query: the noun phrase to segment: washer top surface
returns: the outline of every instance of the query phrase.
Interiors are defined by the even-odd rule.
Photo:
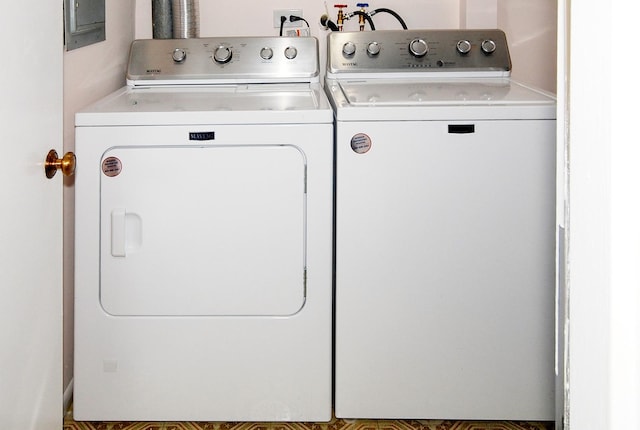
[[[365,32],[333,33],[328,38],[328,58],[325,88],[338,120],[411,120],[538,119],[555,119],[555,99],[553,95],[516,82],[510,78],[511,64],[506,37],[502,30],[484,30],[445,30],[377,31],[370,35]]]
[[[376,80],[340,81],[332,84],[339,86],[343,93],[348,104],[352,106],[388,106],[447,105],[451,104],[460,105],[485,105],[535,103],[546,104],[551,102],[547,95],[532,90],[507,79],[445,80],[392,80]]]
[[[526,86],[507,78],[447,79],[418,79],[327,80],[326,88],[339,120],[376,119],[410,120],[433,119],[451,119],[464,115],[468,119],[513,119],[529,117],[555,119],[555,98],[550,94]]]

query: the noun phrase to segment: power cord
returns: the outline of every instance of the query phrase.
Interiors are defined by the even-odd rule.
[[[310,26],[307,20],[302,17],[294,15],[290,15],[288,19],[291,23],[302,21],[306,24],[310,31]],[[279,35],[283,37],[283,30],[284,24],[287,20],[287,16],[280,16],[280,30]]]
[[[304,21],[304,22],[310,30],[309,22],[308,24],[307,20],[301,17],[293,15],[290,15],[289,20],[291,22]]]

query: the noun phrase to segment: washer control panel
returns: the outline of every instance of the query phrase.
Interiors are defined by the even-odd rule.
[[[327,75],[351,73],[370,74],[396,72],[437,72],[482,73],[506,76],[510,73],[511,63],[505,34],[501,30],[492,29],[488,30],[383,30],[368,32],[334,32],[327,37],[328,48]]]
[[[232,83],[308,82],[319,82],[318,42],[315,37],[245,37],[215,38],[169,39],[147,39],[134,41],[131,46],[127,74],[127,83],[133,86]]]

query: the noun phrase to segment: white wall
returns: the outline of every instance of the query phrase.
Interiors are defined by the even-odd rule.
[[[512,77],[517,80],[556,93],[557,49],[557,0],[497,0],[497,26],[506,32],[510,48],[513,67]]]
[[[637,62],[630,67],[618,67],[614,59],[627,58],[628,51],[624,43],[612,43],[618,41],[634,40],[639,10],[639,3],[620,0],[599,3],[597,8],[588,2],[567,0],[571,23],[568,36],[570,41],[569,100],[569,165],[571,174],[569,198],[570,229],[569,234],[570,305],[569,310],[569,429],[640,429],[640,265],[640,205],[638,194],[640,153],[634,131],[637,120],[637,109],[634,105],[640,94],[640,88],[632,82],[629,73]]]
[[[275,0],[249,3],[241,2],[227,2],[222,9],[219,3],[211,0],[200,0],[200,33],[201,37],[226,36],[259,36],[278,35],[278,29],[273,28],[273,9],[297,8],[303,10],[303,17],[309,22],[312,35],[320,38],[327,33],[319,24],[320,15],[328,11],[335,21],[334,2],[315,0]],[[458,26],[459,16],[459,6],[457,1],[443,0],[394,0],[383,3],[368,3],[375,7],[388,7],[399,13],[403,17],[409,28],[449,28]],[[136,38],[151,38],[151,0],[137,0],[138,6],[136,21]],[[376,27],[380,29],[400,29],[398,22],[386,14],[380,14],[375,17]],[[358,30],[357,19],[352,19],[345,24],[345,30]],[[354,7],[348,7],[349,11],[357,9]]]
[[[593,85],[594,71],[591,66],[594,51],[606,51],[610,45],[610,29],[606,29],[596,38],[591,38],[594,22],[604,17],[602,26],[609,25],[610,6],[604,4],[597,9],[578,1],[571,1],[571,8],[569,89],[569,166],[571,175],[569,193],[569,252],[568,256],[569,284],[569,358],[570,362],[569,383],[570,429],[610,429],[610,409],[607,400],[610,396],[609,372],[610,362],[609,348],[611,324],[610,319],[611,289],[611,174],[610,117],[610,70],[606,61],[598,68],[599,85]],[[576,42],[589,39],[589,45]]]
[[[64,53],[64,152],[75,150],[74,128],[74,113],[94,101],[124,85],[125,81],[124,75],[130,42],[134,37],[134,2],[106,1],[106,41]],[[63,386],[67,388],[73,377],[73,293],[74,289],[73,278],[74,204],[73,178],[65,178],[64,204],[64,352]],[[82,160],[78,160],[78,169],[84,168]]]
[[[638,138],[633,133],[633,125],[637,120],[638,109],[633,106],[640,96],[640,88],[636,85],[629,85],[629,67],[616,67],[611,60],[611,147],[612,154],[611,161],[612,180],[611,207],[612,236],[611,241],[612,252],[611,305],[611,360],[610,364],[611,378],[611,395],[609,403],[611,411],[610,429],[626,428],[640,430],[640,263],[640,201],[638,190],[640,182],[640,148],[637,144]],[[640,11],[640,4],[635,2],[612,1],[612,41],[633,40]],[[623,43],[612,43],[611,59],[623,58],[628,52]]]

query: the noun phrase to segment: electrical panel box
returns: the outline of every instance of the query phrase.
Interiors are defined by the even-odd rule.
[[[105,40],[105,0],[64,0],[65,20],[65,45],[67,51],[75,49]]]

